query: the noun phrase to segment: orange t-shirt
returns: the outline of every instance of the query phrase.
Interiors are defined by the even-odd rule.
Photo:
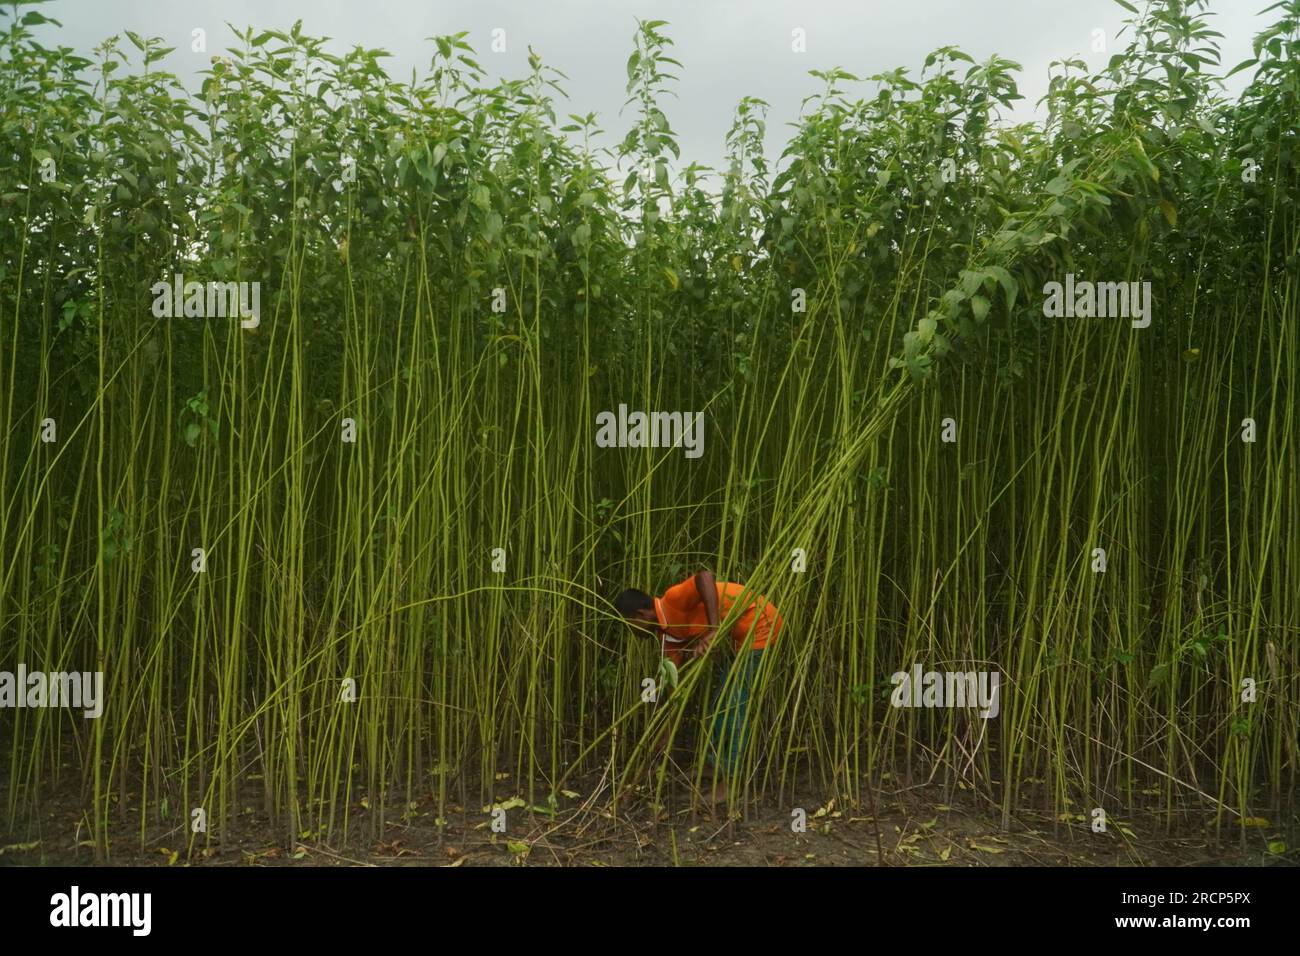
[[[662,638],[664,653],[676,664],[680,664],[687,647],[706,634],[709,628],[707,613],[693,576],[667,590],[662,596],[653,600]],[[775,638],[783,623],[775,607],[762,596],[751,593],[748,597],[749,604],[731,629],[734,647],[738,652],[747,646],[754,650],[764,649]],[[724,618],[745,590],[743,585],[727,582],[716,582],[720,619]]]

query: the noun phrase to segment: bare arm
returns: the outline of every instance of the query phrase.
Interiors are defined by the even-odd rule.
[[[707,569],[698,572],[695,578],[696,587],[706,610],[707,619],[711,628],[716,629],[720,620],[718,599],[715,575]]]
[[[697,642],[694,651],[696,656],[701,656],[715,637],[720,619],[718,596],[715,575],[707,569],[697,573],[695,577],[695,584],[705,609],[709,626],[709,632]]]

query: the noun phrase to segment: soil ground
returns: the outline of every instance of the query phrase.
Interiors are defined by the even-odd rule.
[[[865,793],[862,807],[793,798],[786,806],[760,805],[741,810],[691,808],[688,789],[680,784],[668,795],[671,806],[653,807],[649,795],[636,794],[616,808],[596,777],[575,783],[553,813],[514,804],[519,791],[506,774],[498,774],[493,795],[506,808],[506,832],[494,833],[485,808],[448,805],[441,823],[432,791],[404,804],[390,797],[383,820],[367,795],[359,792],[347,812],[347,837],[340,817],[329,837],[304,832],[291,839],[282,826],[258,811],[261,793],[250,786],[246,800],[217,841],[200,836],[189,847],[181,822],[145,826],[142,846],[138,811],[129,798],[114,814],[109,862],[117,865],[284,866],[875,866],[1098,866],[1297,865],[1297,816],[1252,819],[1246,827],[1227,813],[1219,830],[1212,812],[1182,810],[1170,820],[1159,806],[1110,817],[1104,832],[1095,832],[1082,809],[1065,821],[1044,809],[1019,809],[1003,829],[1000,809],[985,796],[923,783],[875,792],[876,815]],[[38,814],[7,830],[0,820],[0,865],[90,865],[94,860],[79,793],[64,791],[44,802]],[[796,833],[796,808],[803,809],[807,829]]]

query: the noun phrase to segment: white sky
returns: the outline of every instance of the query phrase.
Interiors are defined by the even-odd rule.
[[[1028,118],[1046,89],[1049,62],[1077,55],[1100,67],[1122,44],[1114,39],[1128,13],[1108,0],[692,0],[101,0],[54,0],[37,9],[64,22],[57,41],[87,51],[107,35],[127,29],[161,37],[177,49],[163,63],[195,90],[194,71],[207,67],[207,57],[230,44],[227,24],[286,29],[299,18],[308,34],[333,37],[338,51],[356,44],[387,49],[389,73],[404,80],[413,68],[426,69],[433,44],[423,38],[468,29],[480,63],[494,76],[526,76],[528,46],[569,76],[570,103],[557,113],[596,111],[612,145],[633,122],[632,110],[620,117],[635,18],[668,20],[674,56],[684,63],[676,97],[661,103],[677,133],[683,159],[718,167],[736,103],[747,94],[769,101],[768,159],[776,160],[803,98],[822,86],[807,71],[839,66],[860,77],[904,65],[917,74],[927,53],[940,45],[955,44],[980,61],[996,53],[1023,65],[1019,89],[1026,98],[1012,118]],[[1251,55],[1250,41],[1277,13],[1258,15],[1272,0],[1211,0],[1212,26],[1221,32],[1221,73]],[[208,54],[190,53],[190,33],[196,26],[208,30]],[[807,53],[791,52],[791,31],[798,26],[807,32]],[[490,53],[491,30],[505,28],[508,51]],[[1107,52],[1092,53],[1093,29],[1105,29]],[[1250,71],[1231,78],[1229,90],[1241,89]]]

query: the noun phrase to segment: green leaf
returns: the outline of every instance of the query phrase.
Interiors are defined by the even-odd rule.
[[[983,322],[988,313],[990,308],[990,302],[982,295],[976,294],[971,297],[970,304],[974,317],[977,322]]]
[[[658,160],[655,164],[655,181],[658,186],[665,191],[670,191],[670,186],[666,161]]]
[[[1004,291],[1008,312],[1012,309],[1018,294],[1019,286],[1014,277],[1003,267],[994,265],[986,268],[985,272],[997,280],[1001,285]]]
[[[1239,63],[1225,75],[1225,78],[1230,77],[1241,71],[1257,64],[1258,62],[1258,58],[1250,58]]]
[[[1150,672],[1147,680],[1146,689],[1149,690],[1156,688],[1168,678],[1170,669],[1170,665],[1166,663],[1162,663],[1154,666]]]
[[[917,332],[910,331],[905,334],[903,339],[904,347],[904,355],[910,365],[912,359],[919,353],[922,343]]]
[[[1177,228],[1177,211],[1173,204],[1167,200],[1161,200],[1159,206],[1164,216],[1171,228]]]
[[[972,270],[963,270],[960,274],[960,287],[963,294],[962,299],[968,297],[978,290],[986,278],[984,273]]]

